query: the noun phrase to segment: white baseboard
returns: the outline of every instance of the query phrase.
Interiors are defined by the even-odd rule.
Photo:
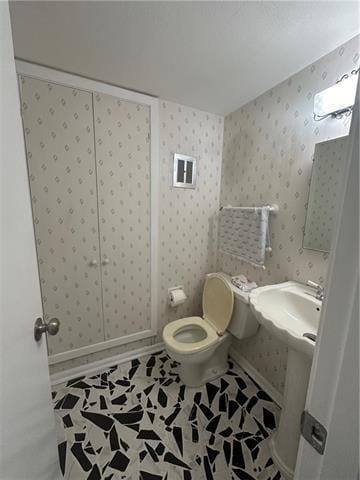
[[[134,359],[160,351],[165,349],[164,343],[162,342],[156,344],[109,357],[101,360],[89,363],[53,374],[50,377],[51,385],[54,386],[63,383],[80,376],[99,373],[103,370],[112,366],[122,364]]]
[[[263,389],[282,409],[284,400],[283,395],[264,377],[258,372],[252,364],[233,347],[230,347],[230,357],[251,376],[258,385]]]
[[[155,330],[146,330],[139,332],[123,336],[119,338],[108,340],[67,351],[52,355],[49,355],[48,360],[49,365],[53,365],[69,360],[77,358],[95,353],[108,349],[122,345],[128,344],[137,341],[152,338],[157,334],[156,328]]]
[[[85,375],[95,374],[114,365],[120,365],[136,358],[139,358],[165,349],[164,343],[160,342],[156,344],[109,357],[101,360],[89,363],[53,374],[50,377],[51,385],[53,386],[64,383],[74,378]],[[281,407],[283,406],[283,397],[254,367],[249,361],[238,352],[235,348],[230,347],[230,357],[251,376],[272,399]]]

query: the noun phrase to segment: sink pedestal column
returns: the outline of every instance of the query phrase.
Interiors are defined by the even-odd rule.
[[[312,359],[304,353],[289,348],[286,374],[284,398],[284,405],[282,410],[278,429],[270,440],[270,447],[273,460],[278,467],[285,478],[290,479],[293,477],[300,435],[300,427],[301,415],[304,409],[305,402]]]

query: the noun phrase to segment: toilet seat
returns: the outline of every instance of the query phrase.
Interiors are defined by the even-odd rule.
[[[234,300],[233,290],[223,274],[207,274],[203,291],[203,318],[195,316],[175,320],[166,325],[163,330],[163,338],[167,354],[179,364],[179,376],[184,385],[191,387],[198,387],[224,374],[228,368],[228,354],[231,342],[231,337],[227,330],[232,317]]]
[[[193,353],[201,351],[213,345],[220,338],[212,325],[204,319],[200,317],[187,317],[171,322],[164,327],[163,334],[163,338],[168,347],[179,353]],[[206,335],[205,339],[195,342],[183,342],[179,341],[174,337],[185,328],[191,328],[191,326],[200,327]]]
[[[178,354],[194,354],[203,351],[221,341],[226,335],[226,330],[231,319],[234,301],[233,296],[233,292],[228,283],[220,274],[209,274],[205,282],[203,293],[203,310],[204,318],[198,317],[188,317],[173,321],[164,327],[163,334],[163,338],[166,345],[169,349]],[[196,340],[196,334],[200,328],[203,338]],[[183,334],[182,338],[181,342],[181,334]]]

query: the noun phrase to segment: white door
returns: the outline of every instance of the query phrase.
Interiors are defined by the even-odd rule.
[[[30,202],[17,82],[15,68],[8,3],[0,1],[0,56],[1,68],[0,92],[1,212],[1,255],[0,259],[1,277],[0,348],[0,480],[52,480],[61,478],[56,444],[54,415],[52,409],[49,375],[47,363],[46,340],[44,336],[39,343],[35,342],[33,333],[35,320],[42,312]]]
[[[151,291],[150,238],[151,226],[150,209],[151,181],[150,164],[150,107],[100,93],[94,93],[94,107],[97,173],[98,183],[100,244],[102,259],[102,276],[105,341],[138,334],[151,329]]]
[[[44,314],[46,322],[52,317],[58,317],[61,322],[61,330],[58,335],[48,338],[49,355],[57,355],[104,341],[101,288],[97,194],[94,139],[92,93],[23,75],[20,77],[22,110],[29,177]]]
[[[342,203],[339,213],[332,248],[326,294],[318,338],[319,342],[315,351],[305,409],[327,429],[327,436],[323,455],[319,454],[303,437],[300,442],[295,476],[295,480],[355,480],[359,473],[359,356],[359,120],[357,107],[354,114],[350,133],[349,152],[344,152],[346,178]]]

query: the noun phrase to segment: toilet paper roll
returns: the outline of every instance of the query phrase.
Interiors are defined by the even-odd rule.
[[[169,292],[169,296],[170,304],[172,307],[175,307],[184,303],[187,297],[183,289],[179,288],[178,289],[174,289]]]

